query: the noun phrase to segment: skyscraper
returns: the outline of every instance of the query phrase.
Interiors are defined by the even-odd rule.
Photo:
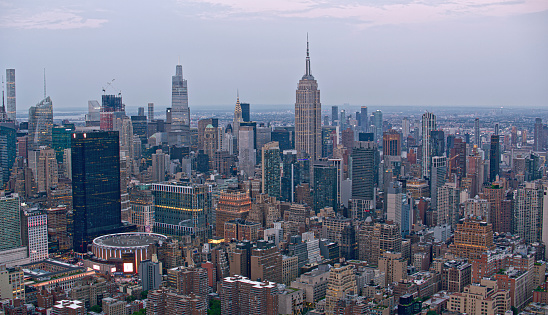
[[[20,200],[19,195],[15,194],[14,195],[5,197],[0,197],[0,229],[2,232],[0,235],[0,251],[21,247],[22,243],[21,234],[21,223]]]
[[[430,181],[430,187],[431,191],[430,193],[432,204],[432,209],[437,209],[437,190],[444,185],[446,181],[447,167],[447,158],[444,156],[432,156],[432,167]]]
[[[481,147],[481,142],[480,125],[479,118],[475,118],[474,125],[475,141],[475,145],[476,143],[477,147]]]
[[[188,103],[188,99],[187,80],[183,78],[182,65],[176,65],[176,74],[172,78],[172,107],[171,115],[172,122],[171,127],[171,131],[179,132],[181,136],[181,140],[183,144],[190,144],[190,109]]]
[[[326,207],[332,207],[336,211],[338,207],[337,200],[337,185],[338,181],[337,172],[337,168],[334,166],[323,164],[316,164],[313,166],[314,178],[314,210],[317,212]]]
[[[72,134],[75,130],[75,125],[71,124],[67,126],[56,126],[52,128],[52,147],[55,151],[56,157],[58,163],[62,163],[63,159],[64,149],[71,149],[71,139]]]
[[[378,170],[376,166],[376,162],[378,153],[377,146],[373,141],[357,141],[351,155],[352,163],[352,189],[351,193],[352,201],[352,217],[355,219],[365,219],[371,210],[374,209],[375,202],[375,174]]]
[[[278,142],[269,142],[262,147],[262,192],[272,197],[280,198],[281,194],[280,187],[281,182],[280,181],[281,169],[280,150]]]
[[[296,92],[295,115],[295,121],[296,143],[295,147],[299,156],[308,155],[311,160],[318,160],[321,156],[321,112],[320,93],[317,82],[311,74],[309,51],[307,40],[307,47],[306,66],[305,73],[298,84],[298,88]]]
[[[239,131],[240,123],[243,122],[243,114],[241,105],[239,99],[239,94],[237,97],[237,101],[235,106],[233,122],[232,129],[233,127],[233,133],[236,138],[240,137],[239,136]]]
[[[372,125],[374,126],[374,130],[373,131],[375,135],[375,141],[380,142],[380,141],[382,137],[382,130],[383,118],[382,111],[378,110],[372,113]]]
[[[489,154],[489,178],[490,182],[496,181],[497,177],[500,173],[500,163],[501,159],[500,146],[500,135],[491,135],[490,149]]]
[[[544,133],[542,121],[542,118],[537,118],[535,119],[534,130],[534,143],[533,147],[534,151],[542,151],[544,146],[545,139],[544,138]]]
[[[542,185],[538,182],[527,182],[514,191],[513,199],[512,224],[512,233],[518,236],[527,243],[539,242],[542,240],[543,216],[543,195],[544,193]]]
[[[154,103],[148,103],[148,122],[152,122],[154,119]]]
[[[4,189],[5,184],[7,183],[11,174],[16,155],[16,130],[12,128],[4,126],[0,126],[0,189]]]
[[[87,244],[97,236],[113,232],[121,226],[120,164],[119,143],[118,132],[110,131],[97,131],[99,132],[73,133],[71,147],[73,203],[73,242],[74,250],[78,252],[87,252]]]
[[[422,165],[422,175],[426,178],[430,176],[431,162],[432,153],[431,132],[436,129],[436,117],[433,113],[427,112],[422,115],[422,160],[423,158]]]
[[[121,95],[108,95],[104,94],[106,95],[102,95],[102,102],[100,110],[100,130],[111,131],[114,127],[115,113],[122,113],[120,114],[116,114],[119,119],[121,116],[125,116],[125,107],[122,101]]]
[[[251,121],[250,118],[250,104],[248,103],[240,103],[240,105],[242,112],[242,119],[244,122],[248,122]]]
[[[11,120],[16,121],[16,97],[15,74],[15,69],[6,69],[7,97],[7,109],[6,107],[8,119]]]
[[[220,191],[219,196],[218,205],[216,211],[216,237],[224,237],[224,226],[226,222],[237,219],[241,220],[245,220],[248,216],[251,205],[251,199],[249,195],[249,191],[245,190],[228,189]]]
[[[29,108],[29,121],[28,126],[29,144],[32,149],[37,149],[41,146],[46,146],[51,147],[52,145],[53,112],[51,97],[47,97],[36,105]]]
[[[250,126],[242,126],[239,128],[238,143],[238,157],[239,163],[238,170],[243,171],[246,177],[254,177],[254,170],[256,162],[255,137],[254,131],[255,131],[254,127]]]
[[[362,132],[368,132],[369,123],[368,120],[367,106],[363,106],[361,107],[360,118],[360,124]]]
[[[383,157],[387,156],[391,156],[400,157],[401,155],[401,138],[400,133],[393,129],[391,129],[388,131],[383,133]]]
[[[339,111],[338,110],[338,106],[334,105],[333,105],[331,109],[332,109],[331,118],[331,126],[335,126],[337,125],[336,123],[338,120]]]

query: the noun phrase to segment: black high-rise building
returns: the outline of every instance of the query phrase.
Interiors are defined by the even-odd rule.
[[[355,146],[352,151],[351,157],[352,161],[352,199],[369,200],[373,200],[376,196],[374,191],[376,174],[378,170],[376,163],[378,152],[377,145],[372,141],[357,141]]]
[[[148,137],[148,126],[147,117],[143,115],[139,115],[137,116],[131,116],[132,127],[133,129],[133,134],[138,136],[143,144],[146,142]],[[144,113],[144,108],[143,111]]]
[[[431,134],[430,138],[432,151],[432,156],[443,156],[445,151],[445,138],[444,131],[442,130],[434,130],[430,132]]]
[[[314,201],[314,209],[317,213],[321,209],[327,207],[332,207],[336,211],[338,206],[337,201],[337,186],[338,182],[337,173],[337,167],[325,164],[316,164],[313,166],[314,178],[314,191],[313,195]]]
[[[338,106],[332,106],[331,124],[332,126],[336,126],[336,121],[340,120],[338,116],[339,114]]]
[[[279,143],[280,151],[283,152],[284,150],[288,150],[292,149],[291,140],[291,135],[289,131],[285,129],[276,129],[271,132],[271,141],[276,141]]]
[[[250,122],[250,104],[248,103],[240,103],[240,106],[242,110],[242,120],[245,122]]]
[[[361,130],[364,132],[368,132],[369,124],[368,119],[367,106],[362,106],[361,109],[360,118],[360,122]]]
[[[73,133],[71,142],[72,158],[73,219],[73,244],[74,250],[81,253],[87,251],[87,246],[95,237],[119,231],[122,226],[121,219],[120,170],[119,137],[117,131],[97,131],[99,132]]]
[[[298,159],[297,154],[295,150],[291,150],[283,152],[282,163],[283,170],[281,180],[281,200],[285,201],[294,202],[295,187],[303,183],[309,183],[310,164],[308,159]]]
[[[491,135],[489,158],[490,182],[496,181],[496,176],[500,174],[500,161],[501,157],[500,148],[500,135]]]

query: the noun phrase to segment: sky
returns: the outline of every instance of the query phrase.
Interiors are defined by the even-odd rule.
[[[17,112],[25,112],[44,97],[44,67],[46,72],[47,93],[52,99],[56,111],[86,111],[88,100],[100,100],[104,86],[110,94],[121,92],[126,106],[137,107],[152,102],[158,107],[168,107],[171,101],[171,77],[179,60],[188,83],[190,110],[233,107],[239,89],[240,99],[253,105],[290,105],[295,103],[295,89],[305,70],[306,39],[308,33],[310,44],[311,70],[318,82],[323,106],[343,104],[377,106],[409,105],[414,106],[529,107],[548,108],[548,0],[361,0],[180,0],[146,1],[128,0],[48,1],[0,0],[0,69],[16,68]]]

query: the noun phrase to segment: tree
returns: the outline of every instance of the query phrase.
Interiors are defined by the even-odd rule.
[[[221,304],[219,300],[212,299],[209,306],[210,306],[208,310],[208,315],[220,315],[221,313]]]
[[[146,308],[145,308],[138,310],[139,311],[133,313],[132,315],[146,315]]]
[[[141,299],[146,299],[148,295],[148,290],[145,290],[141,292]]]
[[[101,306],[97,305],[92,306],[90,309],[92,312],[98,313],[101,313],[102,311],[102,310]]]
[[[128,302],[132,302],[136,300],[137,298],[135,296],[131,295],[127,297],[126,300]]]

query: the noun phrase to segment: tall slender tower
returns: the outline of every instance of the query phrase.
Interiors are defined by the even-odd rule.
[[[181,133],[181,137],[183,144],[190,144],[190,110],[188,104],[188,99],[187,80],[183,79],[182,66],[177,64],[176,69],[176,74],[172,78],[172,96],[171,117],[172,121],[171,126],[171,131],[178,131]]]
[[[429,177],[430,173],[432,152],[431,131],[436,130],[436,117],[433,113],[427,112],[422,115],[422,153],[423,151],[422,157],[423,161],[422,162],[422,173],[423,177]]]
[[[233,122],[233,134],[235,138],[238,138],[238,136],[240,124],[243,120],[242,112],[242,108],[239,99],[239,93],[237,93],[237,101],[235,106]]]
[[[318,160],[321,156],[321,112],[320,93],[317,82],[311,74],[310,63],[308,39],[307,40],[307,52],[305,73],[298,84],[298,88],[296,92],[295,115],[295,130],[296,136],[295,140],[297,153],[301,156],[307,155],[313,160]]]
[[[481,142],[480,125],[479,118],[475,118],[474,125],[475,140],[475,144],[476,144],[478,148],[481,147]]]
[[[16,98],[15,75],[15,69],[6,69],[7,97],[7,115],[9,120],[17,121],[16,120]]]

